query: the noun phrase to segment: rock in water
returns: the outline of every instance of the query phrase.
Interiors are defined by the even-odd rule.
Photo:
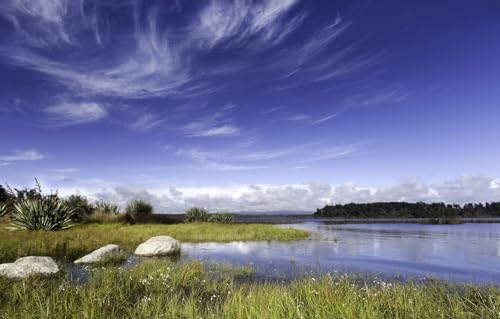
[[[180,252],[180,243],[176,240],[168,236],[156,236],[158,237],[153,237],[141,244],[137,247],[134,253],[135,255],[151,257],[154,256],[163,256],[168,255],[175,254]]]
[[[118,256],[121,252],[120,248],[118,245],[110,244],[96,250],[85,256],[73,262],[76,264],[90,264],[97,263],[107,260],[105,259],[112,258]]]
[[[48,257],[29,256],[27,257],[19,258],[13,263],[0,264],[0,274],[9,278],[24,278],[30,275],[34,275],[38,274],[45,275],[49,275],[57,273],[59,270],[58,266],[52,258]]]

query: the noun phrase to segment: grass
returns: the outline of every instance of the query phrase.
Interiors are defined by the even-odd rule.
[[[70,229],[56,232],[34,231],[10,231],[4,228],[9,224],[0,224],[0,263],[13,261],[20,257],[29,255],[50,256],[57,259],[74,260],[100,247],[110,243],[119,245],[123,249],[130,252],[134,250],[137,245],[153,236],[168,235],[182,242],[201,242],[214,241],[218,242],[241,241],[268,241],[272,240],[285,241],[304,239],[309,236],[308,232],[291,228],[287,229],[277,228],[270,225],[256,224],[230,224],[226,225],[211,223],[192,223],[171,225],[153,224],[134,225],[120,224],[90,224],[76,226]]]
[[[86,286],[75,286],[62,274],[49,279],[33,277],[22,281],[11,281],[0,277],[0,313],[2,318],[97,318],[271,318],[347,318],[351,319],[414,318],[430,319],[441,318],[459,319],[472,318],[498,318],[500,307],[500,292],[498,288],[457,287],[437,282],[421,285],[415,283],[399,284],[388,284],[377,280],[364,284],[344,276],[326,275],[320,278],[303,278],[290,283],[236,283],[235,276],[227,271],[218,276],[212,276],[198,261],[187,264],[175,264],[156,260],[126,269],[113,267],[94,269]]]

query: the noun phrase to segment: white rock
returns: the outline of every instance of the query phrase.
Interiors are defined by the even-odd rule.
[[[110,244],[96,250],[85,256],[73,262],[76,264],[88,264],[97,263],[112,257],[117,256],[121,253],[120,247],[118,245]]]
[[[141,244],[137,247],[134,253],[135,255],[152,257],[150,256],[162,256],[174,254],[180,252],[180,243],[176,240],[168,236],[156,236],[158,237],[153,237]]]
[[[49,257],[28,256],[28,257],[19,258],[13,263],[0,264],[0,274],[9,278],[24,278],[34,274],[48,275],[57,273],[59,271],[59,267],[53,259]]]

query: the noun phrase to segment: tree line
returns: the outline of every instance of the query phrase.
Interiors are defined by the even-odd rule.
[[[461,217],[468,218],[491,217],[500,217],[500,202],[482,203],[469,203],[462,206],[457,204],[435,203],[430,203],[418,202],[414,203],[404,202],[376,202],[374,203],[356,203],[329,205],[322,208],[318,208],[314,214],[315,217],[355,218],[444,218]]]

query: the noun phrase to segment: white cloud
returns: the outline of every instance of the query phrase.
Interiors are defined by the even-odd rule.
[[[357,152],[360,144],[354,144],[338,147],[332,147],[320,148],[310,153],[303,156],[303,158],[295,162],[300,164],[321,161],[330,160],[346,156],[353,154]]]
[[[400,103],[404,101],[408,98],[410,94],[409,90],[401,86],[393,88],[387,88],[376,91],[372,90],[360,93],[348,99],[348,103],[360,106],[372,106],[394,104]]]
[[[38,151],[35,149],[32,149],[28,150],[17,150],[12,153],[13,154],[7,155],[0,155],[0,161],[29,161],[40,160],[46,158],[46,155],[42,154]]]
[[[312,122],[309,124],[307,125],[311,126],[319,124],[330,120],[335,118],[339,116],[339,112],[332,114],[321,118]]]
[[[298,2],[295,0],[269,0],[263,1],[257,4],[245,1],[237,1],[229,2],[217,0],[211,0],[201,11],[192,24],[192,28],[190,35],[192,41],[198,42],[207,47],[212,48],[221,43],[240,45],[251,37],[257,37],[257,41],[261,46],[261,48],[276,44],[301,24],[302,19],[296,17],[286,24],[282,21],[282,17]]]
[[[233,136],[238,134],[240,129],[232,125],[221,125],[223,126],[209,128],[205,130],[196,132],[191,135],[196,136],[209,137],[214,136]]]
[[[53,169],[49,169],[48,171],[55,173],[65,173],[63,174],[70,173],[75,173],[79,171],[79,169],[75,168],[55,168]]]
[[[146,131],[151,129],[157,127],[163,123],[166,120],[154,114],[150,113],[143,113],[145,114],[140,114],[136,119],[132,121],[129,126],[134,130],[141,131]]]
[[[201,137],[230,136],[238,135],[242,130],[233,124],[230,115],[237,106],[231,105],[229,106],[223,106],[213,113],[201,117],[184,125],[181,130],[186,136]]]
[[[5,0],[0,16],[2,15],[10,21],[28,44],[37,47],[46,47],[52,45],[58,45],[62,43],[69,44],[71,40],[65,25],[65,20],[68,16],[69,12],[70,1],[66,0]]]
[[[213,152],[205,152],[192,148],[194,149],[180,149],[175,152],[176,156],[187,158],[192,160],[199,165],[192,168],[204,169],[208,170],[229,171],[241,171],[261,169],[268,168],[267,166],[259,165],[245,165],[223,162],[220,160],[223,159],[223,153],[218,154]]]
[[[97,121],[107,116],[107,110],[99,104],[95,103],[63,103],[45,108],[44,110],[50,117],[49,119],[51,123],[60,126],[64,126],[88,123]]]
[[[327,204],[359,202],[398,201],[416,201],[458,203],[494,201],[500,199],[500,187],[491,187],[491,183],[498,179],[481,176],[458,178],[440,183],[427,184],[418,179],[403,181],[395,185],[386,187],[363,187],[348,183],[336,185],[320,182],[280,185],[261,185],[255,184],[221,187],[214,186],[200,187],[176,187],[154,188],[149,189],[134,187],[121,187],[107,188],[103,190],[80,189],[82,193],[94,199],[104,199],[114,201],[123,204],[134,198],[142,198],[151,201],[154,205],[157,212],[166,213],[180,213],[191,206],[202,206],[214,211],[226,210],[234,212],[245,211],[263,212],[280,211],[307,211],[312,213],[317,208]],[[75,190],[65,189],[63,194],[68,194]]]

